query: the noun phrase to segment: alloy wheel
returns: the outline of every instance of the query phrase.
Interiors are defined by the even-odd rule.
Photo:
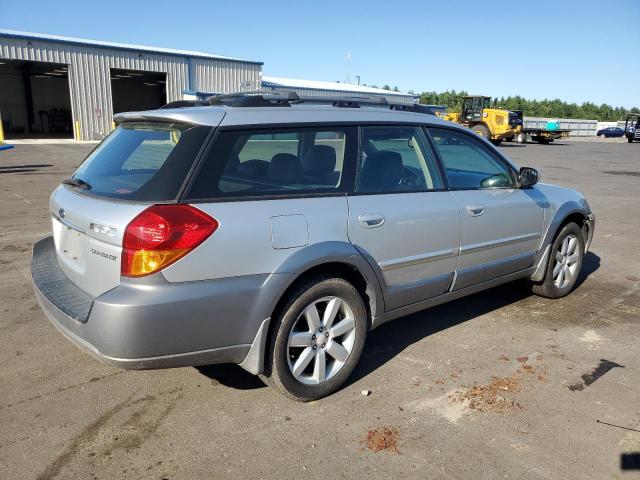
[[[288,348],[287,355],[289,368],[295,379],[303,384],[312,385],[321,384],[336,375],[344,366],[354,347],[356,332],[356,324],[353,311],[345,300],[334,296],[328,296],[314,301],[303,310],[294,323],[288,338]]]
[[[555,261],[553,271],[553,277],[554,285],[558,288],[564,288],[572,282],[576,274],[579,259],[578,246],[578,238],[573,234],[568,234],[564,238],[555,254]]]

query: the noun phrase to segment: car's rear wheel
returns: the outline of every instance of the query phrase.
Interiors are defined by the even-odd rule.
[[[563,227],[554,240],[551,249],[544,280],[540,283],[534,284],[532,288],[535,294],[552,299],[564,297],[571,292],[575,285],[582,266],[584,254],[584,240],[579,226],[574,223],[569,223]]]
[[[343,278],[325,276],[312,279],[301,285],[290,294],[274,318],[274,324],[268,348],[263,379],[286,395],[300,401],[310,401],[329,395],[339,388],[351,374],[360,357],[364,344],[368,327],[367,313],[362,297],[356,288]]]

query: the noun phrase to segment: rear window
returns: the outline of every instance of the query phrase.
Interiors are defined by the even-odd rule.
[[[92,152],[77,170],[72,178],[88,183],[86,191],[93,195],[132,201],[168,201],[176,198],[196,157],[211,128],[185,124],[151,123],[127,124],[119,126]]]

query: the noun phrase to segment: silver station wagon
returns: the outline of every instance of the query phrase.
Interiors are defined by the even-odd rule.
[[[286,94],[238,94],[213,97],[206,105],[171,104],[160,110],[119,114],[116,128],[86,159],[74,174],[54,191],[50,200],[53,234],[34,245],[31,273],[39,302],[50,321],[75,344],[109,364],[132,370],[234,362],[294,399],[308,401],[330,394],[345,382],[360,358],[368,331],[392,319],[516,279],[529,278],[535,293],[552,299],[567,295],[574,286],[594,231],[594,217],[586,200],[577,191],[539,183],[535,169],[517,167],[492,145],[469,130],[443,121],[421,106],[400,106],[365,98],[303,98]]]

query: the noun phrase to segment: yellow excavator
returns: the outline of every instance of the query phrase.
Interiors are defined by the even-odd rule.
[[[491,105],[491,97],[479,96],[465,96],[463,99],[462,109],[461,113],[453,112],[438,115],[445,119],[465,126],[471,129],[477,134],[490,140],[493,144],[498,145],[505,139],[511,139],[517,136],[522,130],[522,118],[515,113]]]

